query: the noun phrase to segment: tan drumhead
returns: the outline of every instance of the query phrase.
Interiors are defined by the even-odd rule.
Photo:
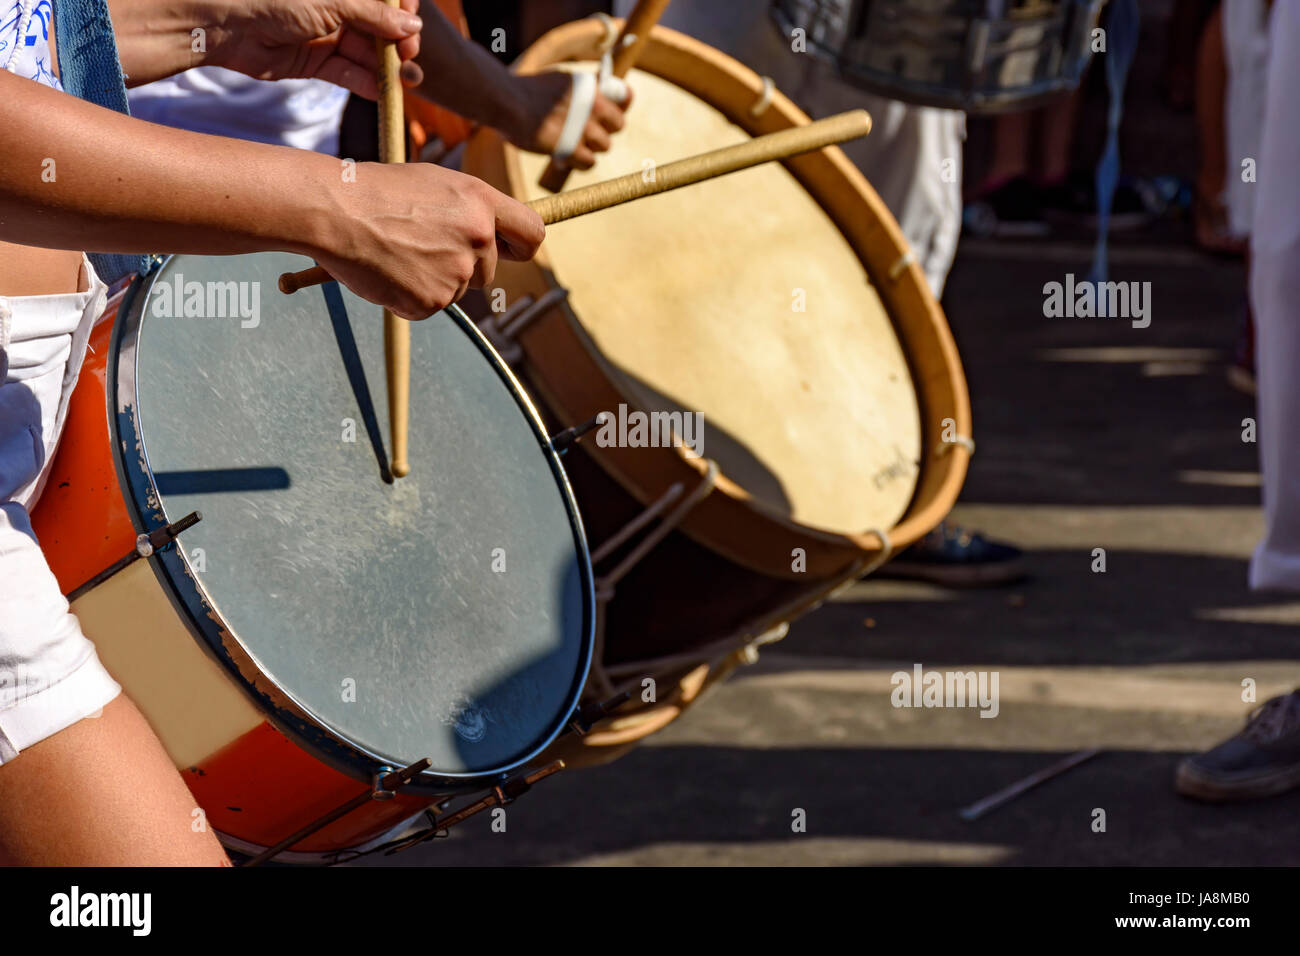
[[[807,526],[841,532],[892,527],[904,512],[917,484],[922,434],[916,395],[902,350],[887,313],[855,252],[819,205],[780,164],[768,165],[552,226],[543,249],[558,280],[570,290],[570,303],[635,408],[703,413],[702,453],[764,505]],[[741,141],[749,135],[712,107],[655,75],[636,71],[629,78],[636,95],[627,126],[593,171],[571,175],[568,189]],[[545,165],[544,157],[520,154],[530,199],[545,193],[537,183]]]

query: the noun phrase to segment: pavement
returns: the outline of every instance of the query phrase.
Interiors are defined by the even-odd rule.
[[[792,625],[789,635],[644,746],[608,766],[555,775],[508,809],[502,833],[485,814],[409,853],[356,865],[562,864],[567,865],[1279,865],[1300,863],[1300,792],[1249,805],[1204,806],[1179,798],[1170,786],[1177,760],[1238,730],[1253,704],[1243,699],[1243,680],[1254,680],[1259,701],[1300,684],[1300,597],[1251,593],[1246,584],[1248,558],[1261,530],[1256,446],[1241,437],[1254,403],[1224,382],[1246,283],[1243,264],[1196,253],[1181,222],[1115,240],[1111,279],[1151,283],[1152,323],[1141,330],[1120,319],[1048,319],[1043,316],[1043,285],[1086,273],[1092,246],[1087,236],[1020,243],[963,240],[943,301],[970,380],[978,449],[955,519],[1028,549],[1034,578],[1016,587],[955,593],[921,584],[868,579]],[[1136,172],[1192,173],[1195,154],[1191,120],[1159,109],[1151,78],[1160,58],[1139,53],[1125,142],[1126,165]],[[998,672],[999,708],[991,720],[974,709],[895,708],[890,675],[918,664],[926,669]],[[1086,747],[1103,753],[973,823],[959,818],[959,809]],[[1163,27],[1144,25],[1146,50]],[[1105,551],[1105,572],[1093,570],[1097,548]]]

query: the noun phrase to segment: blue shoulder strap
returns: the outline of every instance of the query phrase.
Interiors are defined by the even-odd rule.
[[[91,103],[129,115],[125,86],[106,0],[54,0],[54,24],[61,84],[67,92]],[[108,284],[133,273],[146,271],[148,259],[137,255],[87,253],[102,281]]]
[[[1107,24],[1108,46],[1104,64],[1109,97],[1106,141],[1095,174],[1095,185],[1098,214],[1098,231],[1089,278],[1093,284],[1108,282],[1108,236],[1111,211],[1120,173],[1119,131],[1123,113],[1124,92],[1129,69],[1133,60],[1139,38],[1140,22],[1137,0],[1114,0],[1110,4]]]

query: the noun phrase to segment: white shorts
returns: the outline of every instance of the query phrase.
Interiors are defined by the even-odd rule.
[[[120,688],[99,661],[92,643],[84,636],[40,550],[27,515],[42,489],[62,431],[69,396],[77,380],[90,331],[104,307],[107,292],[88,261],[83,260],[82,292],[57,296],[0,297],[0,764],[12,759],[22,750],[93,714],[119,694]]]

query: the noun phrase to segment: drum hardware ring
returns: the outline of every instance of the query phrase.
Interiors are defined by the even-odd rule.
[[[909,246],[904,254],[897,259],[891,266],[888,273],[891,280],[896,280],[910,265],[915,264],[917,260],[913,249]]]
[[[140,559],[149,557],[172,546],[178,536],[202,520],[202,513],[195,511],[174,522],[147,533],[137,535],[135,549],[94,576],[67,595],[66,599],[71,603]]]
[[[613,711],[632,698],[632,690],[626,690],[604,701],[591,700],[577,708],[575,715],[569,724],[569,730],[579,736],[583,736],[587,733],[599,722],[610,715]]]
[[[602,422],[602,416],[606,414],[601,412],[586,422],[563,430],[548,439],[552,449],[558,455],[564,455],[569,447],[577,443],[587,434],[599,426]]]
[[[402,852],[446,833],[450,828],[487,809],[510,804],[529,791],[535,784],[565,768],[564,760],[557,760],[533,772],[522,771],[496,785],[484,796],[458,810],[438,816],[431,811],[425,811],[426,818],[430,820],[430,826],[415,833],[349,858],[349,861],[364,855],[382,851],[386,857]]]
[[[876,536],[881,543],[881,547],[879,555],[872,559],[858,575],[860,577],[872,573],[888,561],[892,555],[894,549],[893,544],[887,532],[880,528],[867,528],[864,533]],[[841,585],[841,589],[845,586]]]
[[[376,775],[371,788],[340,805],[245,862],[243,866],[248,867],[259,866],[313,834],[372,800],[391,800],[396,792],[419,774],[430,767],[432,762],[428,757],[422,759],[400,770],[382,768]]]
[[[761,76],[762,90],[759,98],[754,105],[750,107],[749,113],[753,118],[761,117],[771,105],[775,89],[774,80],[769,76]]]
[[[941,440],[935,450],[936,456],[941,456],[947,454],[953,446],[960,446],[965,448],[970,456],[973,456],[975,452],[975,442],[971,437],[964,435],[957,435],[950,440]]]

